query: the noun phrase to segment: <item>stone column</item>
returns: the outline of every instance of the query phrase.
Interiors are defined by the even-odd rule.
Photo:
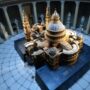
[[[90,15],[88,21],[86,28],[86,33],[88,34],[90,27]]]
[[[2,9],[3,9],[5,16],[9,29],[9,33],[12,35],[14,35],[14,32],[9,18],[7,11],[7,7],[3,7]]]
[[[78,14],[79,6],[80,2],[78,1],[75,2],[76,4],[75,12],[73,24],[73,29],[77,28],[76,27],[77,18]]]
[[[50,12],[50,1],[46,1],[47,5],[47,6]]]
[[[23,20],[23,13],[22,4],[18,4],[19,11],[22,22]]]
[[[32,2],[34,14],[34,15],[35,20],[34,18],[36,24],[38,22],[37,15],[36,6],[36,2]]]
[[[64,15],[64,5],[65,1],[63,0],[61,2],[61,20],[63,23]]]
[[[2,36],[3,36],[5,40],[9,38],[7,37],[9,37],[7,32],[6,31],[5,27],[0,21],[0,32]]]
[[[80,22],[79,30],[80,29],[79,31],[83,33],[85,32],[83,26],[84,26],[85,18],[86,17],[82,16]]]

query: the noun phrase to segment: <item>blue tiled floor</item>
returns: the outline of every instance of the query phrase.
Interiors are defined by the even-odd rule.
[[[15,40],[24,36],[24,34],[22,33],[20,34],[18,34],[18,35],[11,38],[2,44],[0,44],[0,90],[37,90],[35,89],[39,90],[40,90],[40,89],[36,82],[35,83],[35,79],[32,79],[32,76],[35,76],[35,69],[34,67],[30,67],[23,63],[23,62],[19,56],[14,48],[14,40]]]
[[[13,37],[6,41],[2,44],[0,44],[0,90],[40,90],[40,88],[37,84],[35,80],[35,79],[32,78],[32,76],[35,76],[35,68],[33,67],[28,66],[24,63],[23,62],[19,56],[14,48],[14,40],[15,40],[24,36],[24,34],[22,33],[20,34],[19,34]],[[79,79],[81,80],[79,80],[70,88],[68,89],[71,90],[90,90],[90,69],[84,76]],[[83,37],[85,37],[84,42],[89,45],[90,45],[90,37],[86,36]]]

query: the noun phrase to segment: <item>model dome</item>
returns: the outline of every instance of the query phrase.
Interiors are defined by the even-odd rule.
[[[54,21],[58,21],[60,19],[59,15],[56,10],[55,10],[51,17],[52,20]]]
[[[49,22],[48,27],[46,32],[45,37],[48,41],[56,45],[57,44],[61,42],[62,41],[67,39],[66,36],[66,32],[65,27],[60,20],[59,14],[58,14],[56,10],[55,10],[51,17],[51,21]]]
[[[49,30],[50,30],[54,32],[58,32],[58,31],[66,29],[65,28],[65,26],[60,22],[55,23],[51,22],[50,24],[49,22],[48,29]]]
[[[60,18],[59,15],[56,10],[55,10],[53,14],[52,15],[51,20],[48,26],[48,30],[55,32],[57,32],[61,30],[64,30],[65,28],[65,26],[60,22]]]

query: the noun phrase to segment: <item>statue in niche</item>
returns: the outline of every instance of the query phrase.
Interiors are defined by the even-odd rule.
[[[14,32],[19,33],[19,26],[17,18],[16,20],[15,18],[12,24]]]
[[[42,13],[40,16],[41,19],[41,23],[44,23],[44,15]]]
[[[80,25],[78,29],[77,27],[77,31],[82,32],[80,33],[85,33],[83,28],[85,20],[85,18],[86,17],[82,16],[80,21]]]

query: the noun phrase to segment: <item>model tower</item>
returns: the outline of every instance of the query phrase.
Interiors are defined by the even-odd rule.
[[[29,21],[28,17],[26,13],[24,13],[23,16],[23,26],[25,35],[25,39],[29,42],[31,39],[31,34]]]
[[[45,25],[46,23],[46,30],[47,30],[49,22],[50,22],[50,14],[49,7],[47,7],[46,10],[46,19],[45,17],[46,21]]]

